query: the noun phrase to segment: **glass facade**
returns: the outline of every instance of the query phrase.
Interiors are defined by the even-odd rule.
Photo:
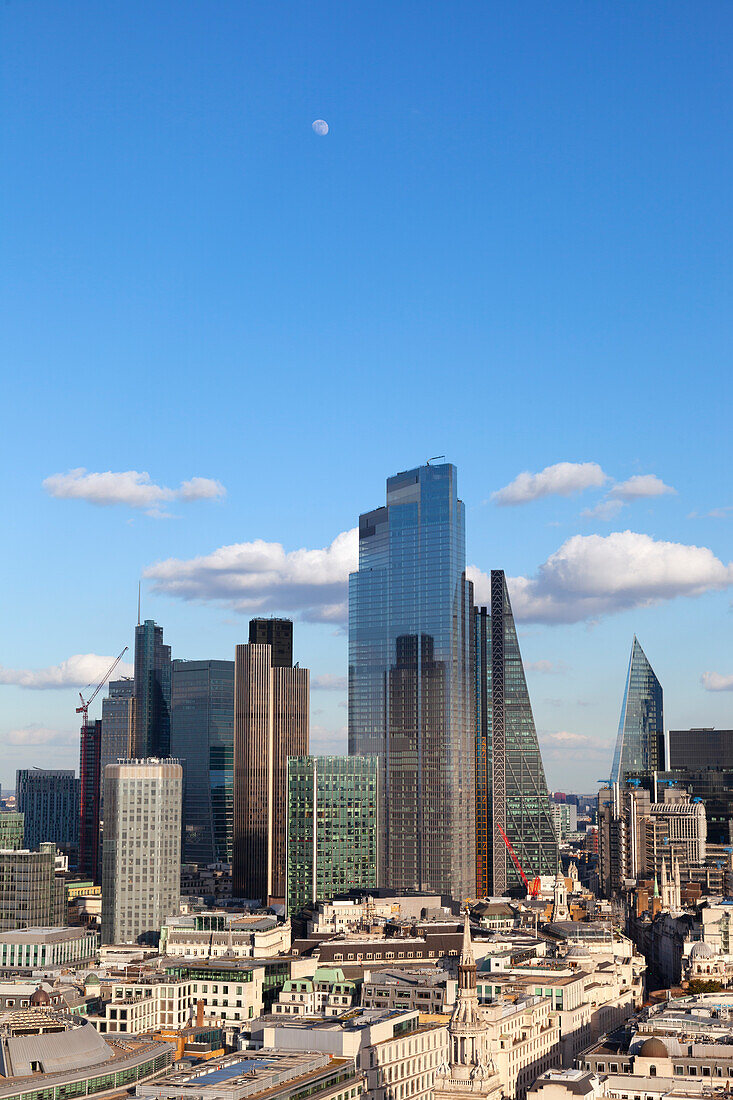
[[[80,784],[73,770],[49,770],[35,768],[18,770],[16,776],[16,793],[18,810],[24,814],[24,844],[27,849],[36,850],[42,842],[52,842],[67,852],[77,847],[79,826]]]
[[[80,807],[78,869],[81,874],[87,876],[95,882],[100,880],[100,820],[101,786],[100,759],[102,720],[95,720],[82,726],[80,748]]]
[[[100,769],[103,784],[105,767],[109,764],[117,763],[118,759],[130,759],[132,751],[134,697],[134,680],[129,678],[109,682],[108,693],[102,702],[102,735]]]
[[[163,629],[150,619],[135,628],[133,746],[133,755],[137,758],[167,758],[170,754],[171,653],[170,646],[163,644]]]
[[[503,570],[492,570],[491,575],[491,604],[474,610],[476,750],[476,891],[479,896],[489,896],[523,888],[500,831],[504,830],[528,878],[556,873],[558,863],[558,848],[551,815],[549,796],[513,615]]]
[[[434,891],[464,899],[475,888],[473,695],[471,682],[472,634],[470,627],[471,587],[465,576],[465,524],[463,503],[457,497],[457,470],[452,464],[424,466],[388,478],[386,506],[359,516],[359,570],[349,578],[349,753],[379,756],[381,801],[379,886]]]
[[[301,756],[289,758],[287,768],[288,790],[287,815],[287,913],[294,914],[313,901],[327,899],[354,888],[375,888],[377,884],[378,808],[378,757],[354,756]]]
[[[206,864],[216,862],[231,863],[232,837],[234,722],[234,662],[213,660],[197,661],[175,660],[172,665],[171,714],[171,754],[182,761],[184,772],[183,814],[183,862]]]
[[[660,684],[638,640],[634,636],[622,705],[610,782],[622,782],[628,777],[636,775],[647,775],[664,769],[664,757],[663,692]]]
[[[0,811],[0,850],[15,850],[23,848],[24,838],[24,814],[12,811]]]

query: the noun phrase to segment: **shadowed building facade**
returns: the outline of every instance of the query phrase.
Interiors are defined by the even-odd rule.
[[[286,892],[287,812],[287,761],[289,756],[307,756],[309,744],[309,671],[301,667],[273,666],[271,645],[251,643],[236,646],[234,682],[234,782],[232,874],[234,895],[267,903],[270,899],[284,901]]]
[[[101,764],[100,769],[102,780],[102,796],[103,798],[104,775],[105,769],[108,764],[116,763],[118,759],[130,759],[132,754],[133,722],[135,685],[133,678],[124,678],[119,680],[109,682],[107,695],[102,702]]]
[[[193,661],[175,660],[172,666],[171,715],[171,754],[182,762],[183,770],[183,861],[189,863],[231,862],[232,829],[234,713],[234,662],[214,660]]]
[[[82,726],[81,731],[80,756],[80,792],[78,868],[80,873],[98,883],[101,869],[100,862],[101,753],[102,729],[102,720],[94,720]]]
[[[556,873],[558,863],[558,846],[552,820],[547,785],[513,616],[504,573],[500,570],[492,570],[490,584],[490,606],[474,609],[476,721],[476,890],[478,896],[499,895],[523,887],[499,830],[504,829],[528,878]]]
[[[471,587],[465,576],[465,509],[457,494],[457,470],[452,464],[426,465],[387,479],[386,505],[359,516],[359,569],[349,577],[349,753],[379,756],[381,801],[379,885],[400,890],[424,890],[464,898],[475,891],[474,806],[474,753],[472,673]]]
[[[611,774],[611,783],[622,783],[628,778],[644,775],[650,776],[654,771],[663,771],[665,766],[663,709],[663,695],[662,688],[636,636],[634,636],[628,670]]]
[[[150,757],[166,758],[170,753],[171,654],[171,648],[163,643],[163,629],[150,619],[135,628],[133,741],[133,756],[138,759]]]

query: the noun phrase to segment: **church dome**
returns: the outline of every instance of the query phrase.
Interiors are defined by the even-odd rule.
[[[693,946],[690,952],[691,959],[708,958],[714,958],[716,953],[715,950],[710,944],[703,942],[696,942]]]
[[[663,1041],[657,1037],[653,1037],[644,1041],[639,1051],[640,1057],[651,1058],[668,1058],[668,1051]]]

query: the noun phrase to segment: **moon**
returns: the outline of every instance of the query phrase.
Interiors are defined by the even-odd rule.
[[[329,128],[327,122],[321,119],[317,119],[312,124],[313,131],[319,136],[324,136],[328,134]]]

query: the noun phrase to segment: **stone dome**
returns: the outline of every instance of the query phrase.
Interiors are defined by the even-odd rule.
[[[639,1051],[639,1056],[647,1058],[668,1058],[668,1051],[663,1041],[657,1037],[653,1037],[644,1041]]]
[[[697,942],[691,947],[690,956],[692,959],[707,958],[711,958],[715,957],[716,952],[710,944],[703,942]]]

